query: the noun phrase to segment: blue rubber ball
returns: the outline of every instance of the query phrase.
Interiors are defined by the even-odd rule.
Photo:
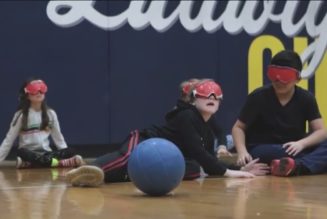
[[[135,185],[139,189],[145,193],[152,196],[161,196],[167,194],[179,185],[183,178],[185,171],[185,163],[184,158],[181,152],[175,144],[165,139],[159,138],[151,138],[144,141],[137,145],[130,157],[128,163],[128,173],[131,180]]]

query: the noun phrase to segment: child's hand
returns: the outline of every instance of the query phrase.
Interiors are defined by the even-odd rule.
[[[232,156],[232,154],[228,151],[226,146],[222,145],[221,144],[218,148],[217,153],[217,158],[224,156]]]
[[[241,171],[246,171],[258,176],[266,175],[270,172],[270,168],[267,164],[261,163],[259,163],[259,158],[257,158],[244,165],[246,166],[241,167]]]
[[[238,152],[238,156],[237,163],[239,166],[243,166],[247,164],[249,162],[253,160],[252,156],[245,150],[245,152]]]
[[[283,144],[283,148],[286,149],[286,153],[290,155],[290,156],[294,156],[298,155],[301,151],[303,151],[305,147],[303,146],[305,145],[298,143],[300,142],[290,142]]]
[[[224,175],[224,176],[232,178],[251,178],[255,177],[255,175],[249,172],[241,171],[227,169]]]

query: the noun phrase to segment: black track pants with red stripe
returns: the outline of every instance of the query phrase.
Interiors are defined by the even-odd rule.
[[[129,157],[131,153],[139,142],[141,141],[139,137],[139,133],[138,130],[134,130],[121,145],[119,149],[113,152],[111,152],[97,158],[92,164],[99,167],[104,171],[105,175],[105,182],[120,182],[129,181],[128,175],[127,172],[127,164]]]
[[[122,144],[118,150],[106,154],[97,158],[92,164],[99,167],[104,171],[105,175],[105,182],[120,182],[129,181],[127,170],[127,165],[129,157],[132,151],[133,151],[137,144],[146,139],[140,137],[138,130],[132,132]],[[192,180],[198,178],[200,175],[200,165],[196,161],[189,159],[185,159],[185,164],[186,168],[184,178],[184,180]]]

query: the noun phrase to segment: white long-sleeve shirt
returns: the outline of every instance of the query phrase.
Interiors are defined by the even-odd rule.
[[[49,108],[47,112],[49,117],[49,130],[40,130],[42,119],[42,111],[36,111],[30,107],[28,115],[27,127],[27,131],[21,131],[22,123],[22,112],[20,111],[16,112],[12,121],[10,125],[10,128],[7,134],[0,147],[0,162],[6,158],[10,151],[16,138],[19,136],[19,148],[26,148],[33,151],[38,150],[51,151],[49,144],[49,136],[50,134],[55,144],[58,149],[63,149],[68,147],[61,132],[58,119],[56,114],[54,110],[50,109]],[[12,124],[16,121],[15,125]]]

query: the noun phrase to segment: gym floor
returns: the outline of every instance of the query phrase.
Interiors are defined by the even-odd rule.
[[[309,219],[320,218],[327,218],[327,210],[326,206],[327,200],[327,174],[314,176],[306,176],[286,178],[268,176],[251,179],[204,178],[193,181],[183,181],[177,189],[167,196],[159,197],[149,197],[137,190],[132,183],[123,183],[107,184],[97,188],[78,188],[72,187],[64,181],[64,175],[70,169],[15,169],[13,162],[5,162],[0,165],[0,218],[7,219],[67,219],[77,218],[81,219],[90,218],[131,218],[135,219],[154,218],[158,219],[165,218],[173,219],[196,218],[231,218],[235,219],[256,218],[294,218],[298,219],[303,218]]]

